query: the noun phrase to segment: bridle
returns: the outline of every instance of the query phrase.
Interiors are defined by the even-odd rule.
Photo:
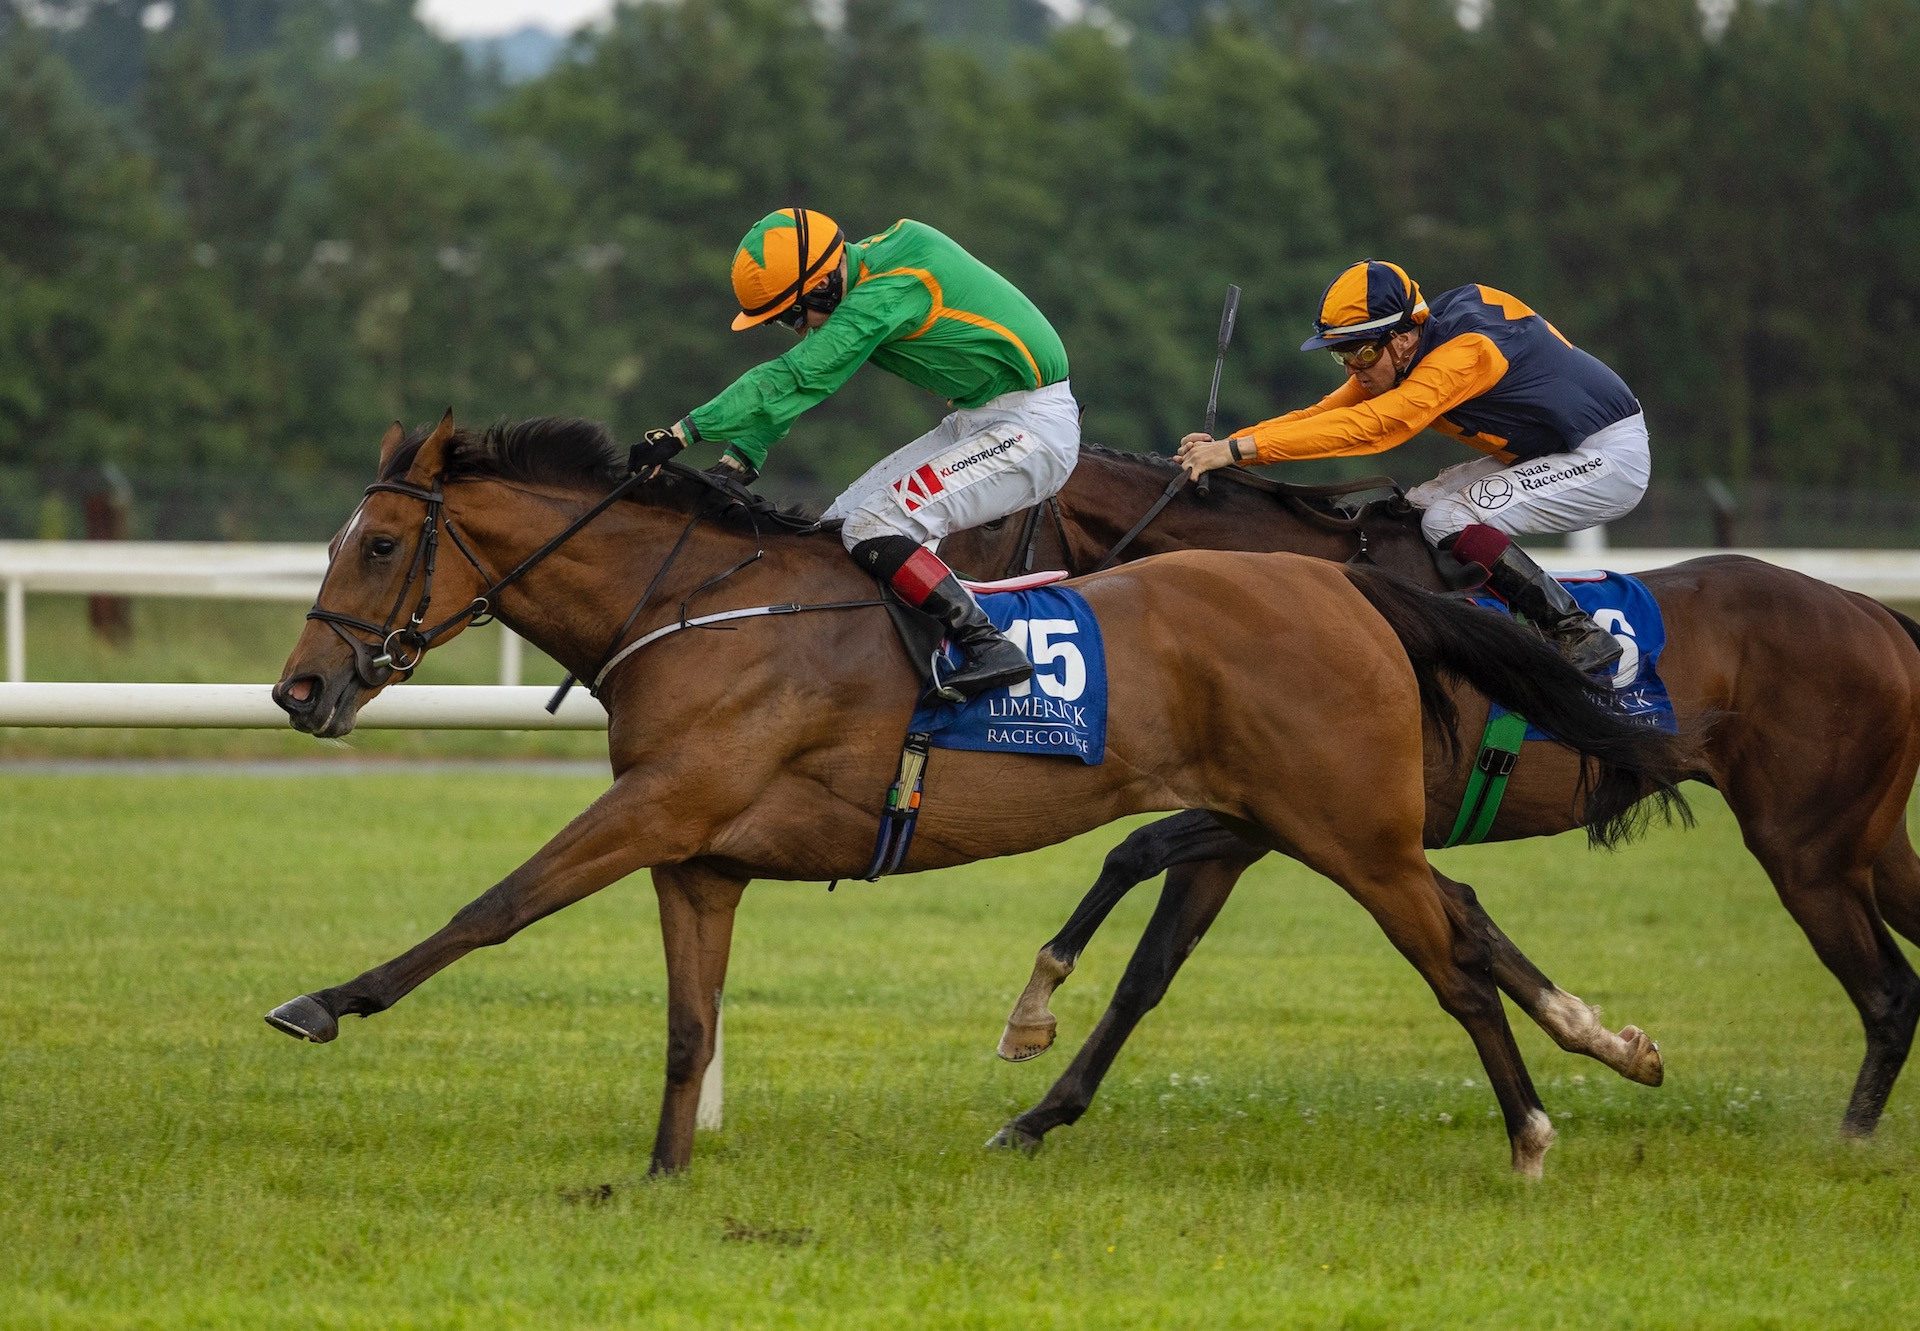
[[[415,556],[384,623],[377,624],[315,604],[306,617],[326,624],[353,649],[355,675],[367,688],[380,688],[397,677],[407,678],[433,643],[461,627],[490,623],[501,594],[622,497],[662,469],[707,487],[723,503],[744,506],[756,537],[755,552],[701,582],[684,598],[677,619],[623,648],[621,642],[656,596],[699,522],[713,511],[709,499],[696,504],[681,532],[628,615],[609,640],[596,665],[584,677],[569,673],[546,707],[554,712],[578,678],[584,678],[594,694],[610,672],[640,649],[672,633],[692,628],[717,628],[735,620],[813,611],[859,609],[885,605],[880,599],[756,606],[693,618],[687,611],[692,600],[761,559],[759,516],[795,531],[819,530],[819,522],[789,518],[735,485],[674,463],[639,459],[620,483],[502,577],[492,581],[462,609],[431,626],[425,625],[441,528],[479,576],[486,581],[487,570],[444,510],[444,476],[436,476],[430,489],[404,482],[380,481],[368,487],[362,501],[384,491],[422,500],[426,510]],[[403,626],[395,626],[416,578],[421,582],[419,598]],[[350,630],[371,636],[371,643]]]
[[[421,535],[404,581],[383,623],[378,624],[323,607],[318,600],[305,618],[324,623],[347,643],[353,654],[355,677],[367,688],[380,688],[398,677],[405,680],[436,641],[458,629],[491,622],[500,595],[651,473],[635,471],[508,573],[491,582],[462,609],[427,627],[440,530],[444,528],[456,547],[484,582],[490,575],[450,519],[444,516],[444,476],[436,475],[430,489],[402,481],[376,481],[364,492],[362,504],[377,493],[395,493],[419,500],[426,506]],[[403,625],[397,624],[414,581],[420,582],[418,599]],[[666,571],[664,564],[654,584]],[[370,635],[371,642],[357,635]]]

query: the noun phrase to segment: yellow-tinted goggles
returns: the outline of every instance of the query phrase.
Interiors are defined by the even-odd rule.
[[[1385,342],[1369,342],[1354,346],[1336,346],[1328,349],[1331,355],[1344,367],[1351,370],[1365,370],[1377,363],[1385,349]]]

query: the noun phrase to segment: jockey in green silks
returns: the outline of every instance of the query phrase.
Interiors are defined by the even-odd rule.
[[[726,445],[715,471],[748,483],[800,414],[827,398],[867,361],[947,400],[950,411],[934,429],[876,463],[828,508],[826,518],[842,520],[842,539],[857,561],[907,601],[941,619],[966,662],[943,682],[965,697],[1030,679],[1033,669],[1019,648],[998,632],[928,542],[1038,504],[1060,490],[1078,460],[1079,409],[1070,392],[1066,351],[1051,324],[1018,289],[933,227],[907,219],[864,241],[848,242],[832,219],[812,209],[788,208],[767,215],[746,234],[733,261],[732,284],[741,309],[734,330],[779,323],[802,338],[795,347],[746,373],[666,431],[648,432],[652,445],[717,441]]]

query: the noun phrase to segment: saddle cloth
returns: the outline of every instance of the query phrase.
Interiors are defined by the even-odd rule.
[[[1044,586],[1026,590],[979,596],[979,603],[994,625],[1024,651],[1036,669],[1033,679],[1012,688],[991,691],[964,704],[923,704],[913,715],[909,730],[929,734],[934,747],[991,752],[1071,756],[1091,765],[1103,761],[1107,718],[1107,674],[1100,626],[1083,596],[1066,587]],[[943,648],[949,666],[959,662],[951,647]]]
[[[1677,730],[1672,700],[1658,673],[1658,659],[1666,643],[1665,621],[1656,600],[1639,579],[1619,573],[1598,571],[1561,575],[1556,578],[1595,622],[1619,641],[1624,651],[1611,679],[1621,711],[1669,734]],[[1485,594],[1474,597],[1474,603],[1506,613],[1508,605],[1497,598]],[[1553,738],[1530,724],[1526,734],[1528,740]]]

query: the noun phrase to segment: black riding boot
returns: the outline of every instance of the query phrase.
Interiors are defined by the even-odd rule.
[[[949,640],[964,653],[965,665],[941,678],[942,693],[952,692],[965,701],[995,689],[1009,687],[1031,679],[1034,669],[1021,649],[994,627],[980,606],[950,572],[930,592],[921,606],[947,626]]]
[[[1599,626],[1583,611],[1568,591],[1517,546],[1509,544],[1489,569],[1488,586],[1509,603],[1512,608],[1539,627],[1568,661],[1587,674],[1611,669],[1623,655],[1618,640]]]
[[[949,701],[964,701],[990,690],[1015,685],[1030,679],[1034,670],[1023,652],[997,629],[943,561],[909,537],[896,535],[861,540],[851,551],[857,562],[892,588],[904,601],[933,615],[946,627],[949,640],[962,652],[966,663],[941,679],[939,692]]]

